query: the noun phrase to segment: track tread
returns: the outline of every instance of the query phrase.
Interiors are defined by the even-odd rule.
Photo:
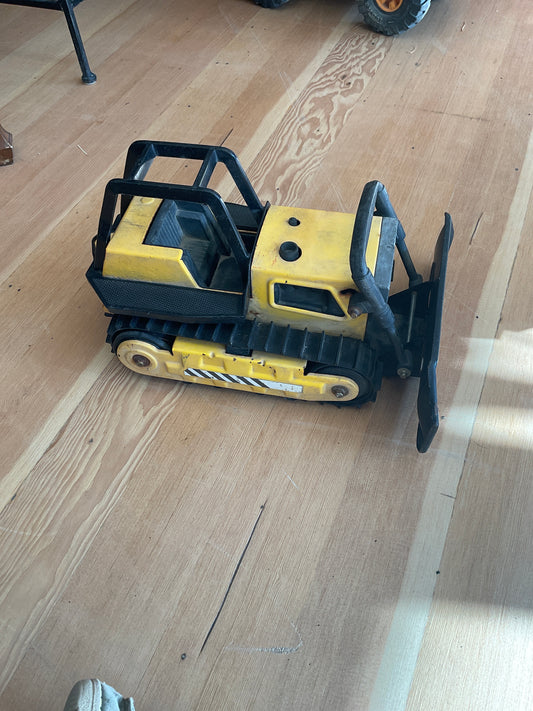
[[[112,346],[118,334],[126,330],[142,331],[154,335],[189,338],[225,344],[229,352],[241,355],[248,355],[255,350],[305,360],[313,363],[348,368],[355,368],[358,362],[364,361],[370,363],[376,360],[375,353],[369,345],[359,340],[343,336],[332,336],[322,332],[312,332],[272,323],[263,323],[256,320],[247,320],[234,323],[209,323],[193,324],[131,316],[114,315],[109,325],[107,339]]]

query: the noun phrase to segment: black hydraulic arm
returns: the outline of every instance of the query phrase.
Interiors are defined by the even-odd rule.
[[[397,219],[396,245],[409,279],[411,306],[413,313],[423,280],[416,271],[405,243],[405,232],[391,204],[385,188],[378,180],[366,184],[362,194],[355,220],[350,255],[350,264],[353,280],[361,294],[354,294],[349,303],[355,309],[362,308],[375,316],[387,334],[394,348],[397,360],[397,369],[400,376],[410,368],[409,351],[403,347],[397,332],[393,312],[376,285],[366,261],[366,253],[373,215]],[[431,276],[426,286],[427,302],[423,308],[424,316],[424,335],[417,406],[419,421],[417,435],[417,449],[422,453],[427,451],[438,429],[439,423],[436,374],[439,351],[448,253],[453,239],[453,227],[450,215],[446,213],[445,222],[436,244]]]
[[[360,293],[351,296],[349,310],[354,317],[363,312],[373,313],[387,335],[395,351],[398,374],[406,378],[410,373],[410,355],[403,347],[396,329],[394,315],[390,307],[377,286],[366,261],[366,254],[373,216],[392,217],[397,221],[396,245],[406,269],[411,284],[419,283],[423,279],[416,272],[405,243],[405,232],[392,206],[384,185],[378,181],[371,181],[364,186],[355,219],[350,252],[350,267],[353,281]]]

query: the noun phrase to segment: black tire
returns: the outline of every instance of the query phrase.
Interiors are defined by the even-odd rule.
[[[357,384],[359,392],[356,398],[345,402],[334,402],[334,404],[340,407],[351,406],[359,406],[371,400],[374,400],[376,395],[373,380],[371,376],[352,369],[344,368],[333,366],[327,366],[320,364],[312,364],[308,371],[315,373],[319,373],[349,378]]]
[[[255,4],[265,8],[275,9],[288,2],[290,0],[255,0]]]
[[[376,31],[386,35],[398,34],[411,28],[421,21],[429,9],[431,0],[358,0],[358,8],[364,19],[366,24]]]

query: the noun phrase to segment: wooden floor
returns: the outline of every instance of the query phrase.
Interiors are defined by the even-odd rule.
[[[138,711],[246,709],[412,711],[527,711],[533,708],[533,263],[532,18],[530,0],[438,0],[420,26],[400,37],[387,38],[368,31],[351,0],[295,0],[276,12],[260,9],[250,0],[86,0],[76,11],[97,84],[84,86],[62,14],[0,4],[0,122],[15,138],[15,164],[0,168],[2,362],[0,462],[0,711],[61,711],[70,687],[80,678],[98,676],[134,698]],[[456,238],[451,252],[438,376],[442,428],[427,455],[415,452],[417,382],[385,382],[376,402],[358,411],[150,379],[124,370],[105,344],[106,318],[85,277],[105,183],[121,173],[127,147],[137,137],[222,144],[236,150],[262,201],[352,212],[366,180],[382,179],[405,226],[415,264],[427,277],[444,210],[453,214]]]

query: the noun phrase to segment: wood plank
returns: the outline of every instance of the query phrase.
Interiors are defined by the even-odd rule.
[[[532,256],[529,235],[533,226],[533,212],[524,213],[533,191],[533,139],[523,167],[521,182],[522,194],[514,206],[519,219],[512,221],[505,235],[507,242],[522,238],[512,266],[512,274],[496,338],[493,342],[476,420],[440,570],[439,580],[416,670],[408,708],[419,709],[431,701],[432,709],[452,708],[468,698],[467,708],[499,709],[505,707],[527,710],[531,703],[531,691],[524,682],[533,673],[532,622],[531,611],[533,562],[531,558],[533,487],[531,482],[533,430],[531,416],[533,406],[532,373],[533,334],[528,325],[532,293],[528,273]],[[510,260],[503,250],[493,263],[495,271],[504,270],[503,263]]]
[[[56,20],[57,16],[42,10],[33,12],[29,12],[27,8],[15,5],[3,5],[0,8],[0,15],[2,22],[2,33],[0,37],[0,59],[17,50],[22,43],[26,42],[41,32]]]
[[[48,42],[60,42],[58,25],[33,23],[30,37],[11,38],[0,60],[5,83],[0,95],[2,121],[17,138],[17,162],[3,170],[1,314],[4,327],[0,508],[0,709],[57,708],[77,678],[99,676],[135,698],[137,709],[332,709],[503,708],[527,709],[531,671],[529,602],[531,423],[529,291],[532,165],[530,17],[523,2],[511,3],[503,16],[495,0],[435,3],[421,25],[398,39],[378,37],[362,26],[354,2],[294,0],[278,11],[261,10],[249,0],[122,2],[93,1],[80,5],[88,51],[99,78],[94,87],[81,86],[73,56]],[[439,373],[442,431],[427,456],[414,451],[416,383],[386,382],[375,404],[356,411],[148,379],[123,370],[104,344],[105,321],[100,304],[84,280],[104,184],[121,171],[127,145],[138,136],[223,144],[236,149],[262,199],[324,209],[353,211],[365,180],[382,178],[405,225],[416,264],[426,275],[444,209],[452,213],[457,228],[450,266]],[[165,179],[185,179],[190,169],[163,162],[158,169]],[[10,26],[31,9],[10,16]]]
[[[59,64],[61,59],[65,58],[64,68],[69,67],[71,77],[77,76],[79,82],[79,68],[69,30],[63,13],[46,11],[33,8],[26,8],[10,24],[12,39],[18,36],[19,40],[4,58],[0,58],[0,93],[3,102],[7,103],[19,96],[34,83],[36,79],[40,79]],[[134,0],[121,0],[106,7],[99,7],[92,3],[87,3],[76,8],[75,13],[87,53],[90,58],[90,35],[86,28],[92,19],[94,31],[104,26],[124,11]],[[39,16],[43,24],[34,29]],[[34,103],[33,108],[39,110],[39,105]],[[92,57],[89,64],[93,64]]]
[[[15,174],[7,226],[11,234],[12,263],[5,265],[5,275],[15,268],[7,284],[8,294],[1,308],[8,327],[10,356],[16,369],[5,382],[6,397],[15,409],[29,405],[27,393],[21,392],[18,383],[24,378],[30,391],[46,378],[52,384],[38,404],[33,427],[20,428],[18,418],[7,425],[3,442],[6,467],[14,466],[2,487],[5,502],[12,496],[21,477],[27,474],[27,456],[18,464],[15,458],[26,451],[31,438],[44,430],[47,434],[39,437],[39,452],[55,434],[57,400],[70,402],[69,394],[79,374],[89,388],[92,381],[83,377],[84,369],[96,377],[92,364],[101,348],[97,334],[104,326],[96,300],[87,289],[79,288],[79,277],[88,265],[88,240],[95,230],[102,192],[102,184],[91,190],[85,205],[73,210],[72,201],[76,199],[76,191],[59,189],[52,203],[46,199],[54,180],[61,187],[66,179],[71,184],[90,185],[101,171],[109,178],[120,174],[127,144],[141,135],[141,127],[152,111],[148,104],[133,117],[131,138],[122,145],[116,146],[116,132],[121,127],[110,108],[106,121],[94,124],[84,119],[75,126],[83,133],[71,139],[49,167],[44,160],[43,169],[26,189],[23,185],[25,171],[22,163]],[[133,102],[138,92],[153,87],[157,77],[170,105],[163,120],[172,126],[183,113],[183,105],[197,106],[219,74],[219,59],[213,58],[209,68],[185,92],[183,97],[173,100],[174,85],[168,81],[168,74],[160,75],[160,67],[155,67],[123,97],[124,107]],[[216,113],[204,112],[204,123],[199,122],[194,112],[188,111],[180,124],[186,139],[209,142],[213,129],[221,141],[228,124],[220,121]],[[53,282],[46,280],[37,285],[38,292],[27,290],[36,269],[52,270],[58,253],[68,254],[72,262]],[[53,363],[59,359],[63,348],[75,348],[73,355],[79,368],[58,378]],[[105,91],[98,103],[92,95],[92,86],[90,95],[84,94],[89,118],[105,112],[110,99]],[[49,367],[28,367],[28,359],[41,361],[43,344],[50,343],[52,338],[54,347],[50,352]],[[75,332],[63,331],[62,341],[58,341],[57,331],[73,320],[80,326]],[[29,215],[24,205],[35,200],[36,189],[44,198],[38,202],[35,213]],[[281,81],[272,87],[271,96],[285,96],[286,89]],[[241,140],[253,134],[255,127],[245,123],[240,130]],[[67,304],[52,295],[58,292],[75,293]],[[243,78],[241,67],[237,64],[231,86]],[[231,114],[220,96],[217,105],[231,121]],[[55,125],[55,111],[49,111],[43,119],[50,125]],[[68,128],[66,119],[55,134],[59,139]],[[70,209],[66,222],[56,229],[60,215]],[[70,251],[70,244],[86,244],[81,250]],[[257,70],[252,67],[248,82],[255,82]],[[302,33],[302,48],[309,40],[309,33]],[[327,46],[336,38],[321,35]],[[88,309],[91,314],[81,320],[78,314]],[[41,307],[37,310],[30,307],[36,298]],[[303,82],[309,75],[302,62]],[[116,157],[109,168],[106,156]],[[27,221],[22,223],[19,216],[23,210]],[[122,86],[115,82],[114,90],[122,92]],[[229,94],[226,100],[231,108],[233,98]],[[95,329],[93,341],[87,327]],[[33,380],[24,373],[34,372]],[[172,64],[167,71],[176,74]],[[48,331],[42,328],[42,323],[48,323]],[[15,269],[18,262],[24,262],[20,269]],[[60,172],[57,166],[69,165]],[[19,174],[21,192],[17,192]],[[248,92],[248,83],[242,91]]]
[[[383,657],[371,707],[376,708],[397,704],[397,708],[404,708],[419,652],[415,639],[422,640],[430,610],[434,576],[433,571],[440,573],[443,565],[439,560],[447,530],[443,522],[455,515],[454,504],[457,486],[467,473],[462,460],[469,463],[471,454],[465,448],[475,422],[479,419],[479,399],[485,386],[487,369],[494,341],[486,335],[497,330],[500,319],[500,306],[505,299],[507,285],[511,276],[520,236],[523,232],[527,197],[531,192],[531,143],[526,156],[523,173],[509,215],[509,220],[498,251],[484,285],[479,305],[481,318],[475,322],[470,346],[463,363],[461,376],[455,397],[446,416],[446,428],[442,447],[453,455],[448,462],[438,461],[431,474],[425,502],[420,514],[417,535],[411,550],[400,600]],[[447,708],[448,698],[443,695],[440,708]],[[412,651],[411,657],[405,654],[407,645]],[[426,571],[425,580],[420,575],[421,568]],[[414,689],[418,682],[415,677]]]

